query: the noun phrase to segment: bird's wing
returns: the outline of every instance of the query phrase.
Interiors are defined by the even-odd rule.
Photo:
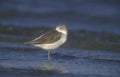
[[[53,43],[61,38],[61,33],[55,30],[51,30],[53,31],[49,31],[48,33],[44,34],[33,40],[25,43],[29,44],[44,44]]]

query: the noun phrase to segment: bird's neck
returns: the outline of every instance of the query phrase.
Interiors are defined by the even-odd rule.
[[[57,29],[56,31],[57,31],[63,34],[67,35],[67,30],[61,30]]]

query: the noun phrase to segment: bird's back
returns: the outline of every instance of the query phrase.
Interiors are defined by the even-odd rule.
[[[27,44],[46,44],[53,43],[57,41],[61,38],[61,33],[55,30],[51,30],[53,31],[49,31],[48,33],[44,34],[33,40],[28,42],[25,43]]]

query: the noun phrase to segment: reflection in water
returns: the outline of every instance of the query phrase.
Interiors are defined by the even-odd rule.
[[[44,62],[44,64],[36,62],[30,62],[16,61],[2,61],[4,62],[0,62],[0,69],[1,67],[5,69],[9,69],[12,71],[16,70],[15,69],[19,71],[21,70],[25,71],[24,70],[30,71],[28,70],[35,71],[42,71],[42,72],[46,71],[50,72],[63,73],[68,73],[68,69],[67,71],[66,68],[63,66],[56,64],[47,63],[46,65]],[[5,70],[7,71],[9,70]]]
[[[32,51],[11,50],[5,49],[7,50],[0,49],[0,77],[7,77],[11,76],[8,74],[15,75],[10,77],[16,77],[16,73],[21,75],[23,75],[19,77],[79,77],[79,76],[71,76],[71,74],[80,75],[82,74],[84,76],[81,76],[82,77],[100,77],[95,75],[99,75],[103,77],[107,77],[105,76],[111,77],[111,75],[114,77],[119,77],[120,75],[119,73],[120,69],[118,69],[120,66],[120,52],[110,52],[98,50],[93,51],[93,50],[68,49],[60,49],[60,51],[59,53],[63,55],[56,54],[52,55],[53,59],[51,64],[47,63],[47,59],[45,59],[46,55],[46,53],[43,53],[39,51],[31,50]],[[54,56],[58,55],[56,56],[58,57],[54,57]],[[76,56],[74,57],[70,57],[72,56]],[[29,75],[30,76],[27,76],[25,75]],[[70,56],[68,56],[69,54]],[[66,54],[68,55],[65,55]],[[7,75],[9,76],[6,76]],[[36,75],[38,76],[35,76]],[[51,75],[53,76],[50,76]],[[64,75],[66,76],[63,76]]]
[[[48,63],[43,66],[42,69],[42,70],[47,71],[53,71],[61,73],[68,73],[68,69],[67,71],[66,68],[62,66],[53,64],[48,62]]]

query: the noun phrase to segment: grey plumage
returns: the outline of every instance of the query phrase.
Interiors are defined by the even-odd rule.
[[[50,31],[45,34],[44,34],[33,40],[28,42],[25,42],[25,44],[46,44],[53,43],[57,41],[61,38],[61,33],[55,30],[51,30],[53,31]]]

